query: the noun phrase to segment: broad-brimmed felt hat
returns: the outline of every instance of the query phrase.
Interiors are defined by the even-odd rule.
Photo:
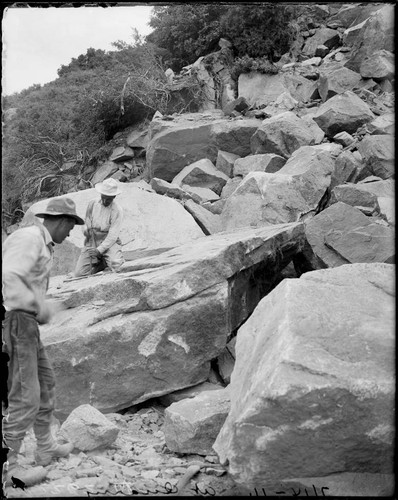
[[[95,185],[95,189],[101,194],[105,195],[106,196],[116,196],[116,195],[121,193],[121,190],[119,188],[119,184],[117,180],[112,178],[108,178],[102,182],[98,183]]]
[[[38,217],[44,217],[45,215],[60,216],[66,216],[74,218],[77,225],[85,225],[85,221],[76,214],[76,207],[75,203],[71,198],[65,197],[58,197],[50,200],[49,201],[45,210],[43,210],[39,213],[34,213]]]

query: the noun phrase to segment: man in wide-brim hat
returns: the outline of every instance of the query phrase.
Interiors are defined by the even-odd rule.
[[[115,201],[115,197],[121,193],[118,182],[113,177],[95,185],[95,189],[100,193],[101,197],[97,200],[91,200],[87,207],[85,219],[86,226],[83,230],[85,237],[85,242],[77,263],[75,270],[76,277],[94,274],[102,270],[106,267],[110,268],[113,272],[118,272],[124,262],[121,243],[119,236],[123,218],[123,214],[121,206]]]
[[[31,467],[25,469],[18,464],[17,459],[23,440],[28,430],[33,427],[37,443],[36,462],[38,466],[47,466],[54,458],[67,456],[74,447],[70,443],[61,445],[54,440],[50,429],[55,403],[55,379],[52,367],[40,338],[39,324],[48,323],[53,315],[60,309],[56,304],[45,299],[53,260],[53,245],[62,243],[76,224],[83,225],[85,221],[77,215],[74,201],[66,196],[50,199],[45,210],[34,214],[43,219],[43,224],[21,228],[12,233],[3,243],[3,303],[6,311],[3,323],[3,351],[9,356],[8,367],[8,403],[7,410],[3,423],[3,440],[9,450],[7,459],[8,465],[5,482],[10,485],[12,477],[16,477],[28,486],[42,481],[48,475],[44,467]]]

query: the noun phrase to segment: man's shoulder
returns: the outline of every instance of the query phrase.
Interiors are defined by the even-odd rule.
[[[40,227],[35,225],[28,226],[22,227],[16,230],[9,235],[4,242],[4,246],[8,246],[14,242],[27,241],[32,241],[36,240],[43,239],[43,236]]]
[[[23,237],[36,236],[34,237],[41,236],[41,233],[42,235],[41,229],[38,225],[34,224],[33,225],[22,227],[13,232],[10,236],[18,236]]]

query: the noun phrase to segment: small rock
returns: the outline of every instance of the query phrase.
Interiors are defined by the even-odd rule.
[[[85,404],[80,406],[73,410],[61,427],[60,431],[60,435],[73,443],[76,448],[83,451],[92,450],[101,447],[111,445],[116,439],[119,432],[119,428],[108,420],[103,414],[89,404]]]
[[[211,463],[216,464],[214,463],[219,463],[219,459],[217,455],[208,455],[206,456],[205,457],[205,461]]]

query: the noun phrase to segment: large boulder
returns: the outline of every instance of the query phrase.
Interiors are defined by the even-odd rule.
[[[170,181],[185,167],[196,161],[206,158],[215,163],[220,149],[241,156],[245,156],[250,153],[250,138],[257,129],[260,122],[256,119],[228,120],[221,110],[205,113],[187,113],[179,116],[170,121],[166,121],[156,117],[151,122],[149,135],[150,139],[147,149],[146,161],[151,178],[156,177]]]
[[[393,264],[352,264],[336,268],[305,273],[301,278],[285,280],[261,301],[250,318],[238,331],[236,346],[236,363],[230,382],[231,409],[213,447],[235,482],[251,488],[262,487],[291,478],[318,478],[320,485],[326,476],[344,472],[393,474],[394,468],[395,348],[395,273]]]
[[[241,227],[253,227],[298,221],[307,213],[315,211],[329,186],[334,166],[334,162],[329,152],[314,149],[314,151],[304,151],[300,154],[291,158],[277,173],[252,172],[246,175],[242,181],[226,201],[220,216],[221,227],[225,230],[230,230]]]
[[[360,4],[343,4],[336,13],[331,16],[328,20],[328,23],[338,22],[341,27],[345,28],[349,28],[357,25],[367,20],[372,13],[380,9],[383,6],[380,4],[376,4],[368,3],[366,4],[362,3]]]
[[[230,399],[228,387],[222,389],[202,392],[193,398],[186,399],[172,404],[165,410],[165,418],[163,430],[165,437],[165,441],[168,449],[174,452],[187,454],[192,453],[202,455],[214,454],[212,447],[223,424],[227,416],[230,409]]]
[[[252,312],[261,298],[268,290],[263,279],[265,272],[271,280],[297,255],[302,252],[306,244],[303,223],[298,223],[217,234],[200,238],[162,253],[125,262],[117,276],[111,273],[67,281],[61,276],[51,279],[48,297],[61,302],[66,309],[60,312],[51,323],[42,327],[41,337],[54,368],[57,381],[57,412],[63,415],[82,404],[89,404],[103,412],[116,411],[165,394],[204,382],[208,378],[211,361],[222,352],[231,334]],[[237,279],[240,286],[233,286]]]
[[[383,179],[394,177],[395,171],[394,136],[389,135],[369,135],[364,137],[357,147],[362,157],[366,166],[370,173]]]
[[[324,267],[337,267],[346,263],[377,262],[384,262],[393,263],[395,254],[394,233],[392,229],[371,220],[358,209],[339,201],[306,222],[306,233],[307,239],[317,257]]]
[[[344,131],[350,133],[354,133],[360,126],[373,120],[374,116],[368,105],[355,94],[350,91],[333,96],[320,106],[313,117],[314,120],[325,133],[328,137],[332,137],[338,133]]]
[[[315,144],[315,136],[309,125],[291,111],[288,111],[266,119],[263,121],[251,138],[251,150],[252,154],[272,153],[277,154],[285,158],[289,158],[293,152],[302,146]]]
[[[194,220],[182,206],[176,200],[140,189],[136,183],[124,183],[120,185],[121,194],[117,196],[116,200],[123,210],[123,221],[120,234],[123,252],[127,258],[129,253],[142,248],[156,248],[173,247],[204,236],[204,234]],[[52,270],[52,275],[66,274],[74,270],[79,255],[84,243],[84,236],[80,227],[76,226],[63,244],[54,246],[54,264]],[[94,188],[67,194],[75,202],[78,214],[84,219],[89,201],[101,197],[98,192]],[[40,220],[34,215],[46,207],[48,200],[42,200],[30,206],[22,221],[22,225],[41,224]]]
[[[361,75],[347,68],[333,65],[332,68],[321,71],[318,82],[318,90],[323,102],[336,94],[340,94],[348,90],[351,90],[357,86],[361,80]]]
[[[386,5],[382,6],[365,21],[358,31],[357,35],[353,38],[351,56],[344,66],[359,73],[361,64],[365,58],[370,56],[379,50],[386,50],[390,52],[394,52],[394,15],[395,5]],[[346,38],[344,43],[348,44]]]

